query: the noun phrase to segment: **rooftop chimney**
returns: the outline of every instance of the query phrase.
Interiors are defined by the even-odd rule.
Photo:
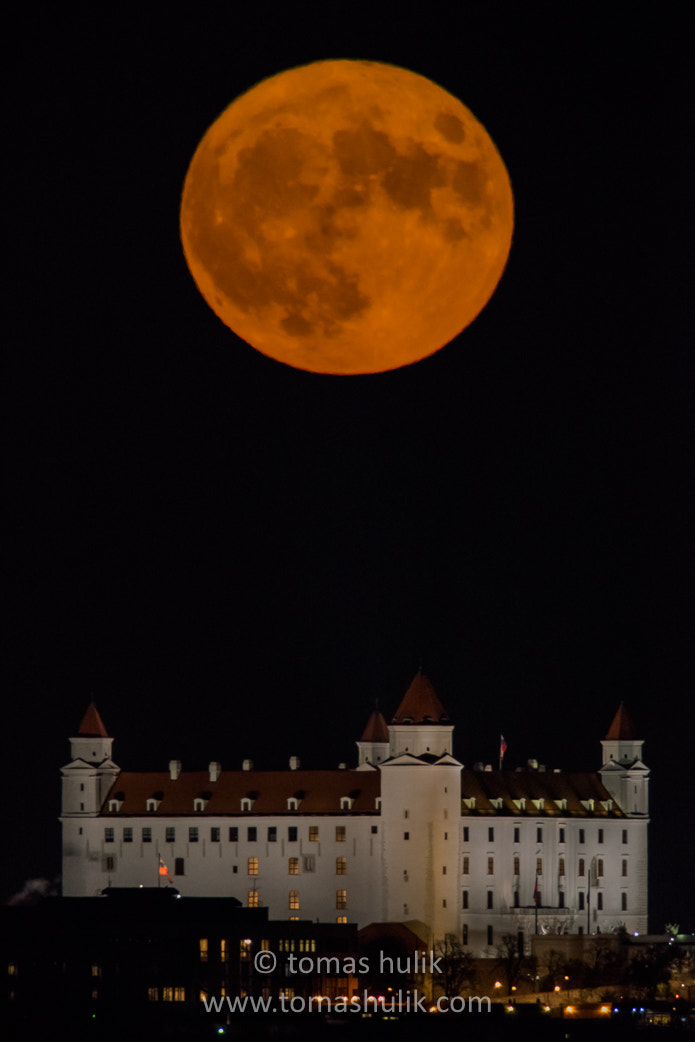
[[[170,780],[177,780],[181,772],[182,768],[182,764],[180,760],[170,760],[169,763]]]
[[[217,781],[220,775],[221,771],[221,764],[218,762],[209,762],[209,771],[210,781],[213,782]]]

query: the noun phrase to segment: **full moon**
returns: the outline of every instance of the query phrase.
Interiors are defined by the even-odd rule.
[[[377,373],[410,364],[438,351],[475,319],[495,290],[508,258],[513,228],[513,196],[505,165],[484,127],[461,102],[428,79],[398,67],[366,61],[333,60],[292,69],[265,80],[231,103],[206,132],[193,156],[184,184],[180,218],[184,256],[201,294],[222,322],[261,353],[299,369],[328,374]]]

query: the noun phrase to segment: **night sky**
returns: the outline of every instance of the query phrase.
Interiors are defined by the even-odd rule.
[[[4,324],[5,516],[3,602],[3,773],[7,819],[0,896],[9,897],[29,878],[59,873],[59,770],[89,698],[96,700],[122,768],[163,770],[172,756],[199,770],[218,758],[229,769],[250,756],[258,767],[285,766],[290,753],[316,768],[348,761],[375,699],[388,719],[421,663],[456,725],[454,751],[464,763],[495,762],[502,731],[510,769],[534,756],[551,767],[597,770],[604,735],[622,698],[636,722],[652,774],[651,929],[673,920],[695,933],[693,888],[694,474],[692,65],[684,5],[485,4],[254,4],[175,14],[172,5],[146,5],[130,18],[122,7],[33,4],[5,30],[5,249],[8,314]],[[461,99],[487,128],[507,165],[515,194],[516,227],[509,263],[495,295],[473,325],[443,350],[419,364],[376,376],[330,378],[290,369],[257,353],[223,326],[201,298],[182,258],[177,211],[186,168],[204,131],[232,99],[268,75],[315,60],[340,57],[387,61],[427,76]]]

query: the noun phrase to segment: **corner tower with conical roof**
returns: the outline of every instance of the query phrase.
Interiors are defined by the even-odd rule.
[[[382,713],[375,709],[370,716],[361,738],[357,741],[358,751],[358,769],[364,770],[378,765],[389,756],[390,748],[390,739],[388,727]]]
[[[419,670],[396,711],[389,727],[390,739],[390,751],[392,758],[407,753],[416,756],[429,754],[435,756],[452,755],[452,745],[453,726],[429,679]]]
[[[600,772],[603,783],[626,815],[647,817],[649,812],[648,788],[649,784],[649,770],[642,761],[642,752],[643,740],[636,738],[636,729],[622,701],[612,721],[605,739],[601,742],[603,750],[603,763]]]

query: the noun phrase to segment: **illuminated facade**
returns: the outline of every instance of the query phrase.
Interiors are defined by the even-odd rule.
[[[597,773],[568,773],[531,763],[524,769],[498,771],[481,764],[467,770],[452,754],[453,726],[426,676],[417,674],[388,727],[381,714],[373,713],[358,744],[358,766],[327,771],[303,770],[294,756],[287,771],[258,771],[246,760],[241,770],[227,771],[213,761],[205,772],[188,772],[174,759],[166,772],[121,772],[112,759],[112,742],[95,707],[90,706],[71,745],[72,761],[62,769],[63,895],[96,896],[107,886],[130,887],[175,884],[185,896],[234,896],[248,907],[267,907],[272,919],[308,919],[326,922],[403,922],[429,942],[454,932],[475,955],[493,954],[504,934],[560,933],[611,932],[623,924],[629,932],[647,932],[647,873],[648,771],[641,759],[642,746],[622,705],[603,743],[603,765]]]

